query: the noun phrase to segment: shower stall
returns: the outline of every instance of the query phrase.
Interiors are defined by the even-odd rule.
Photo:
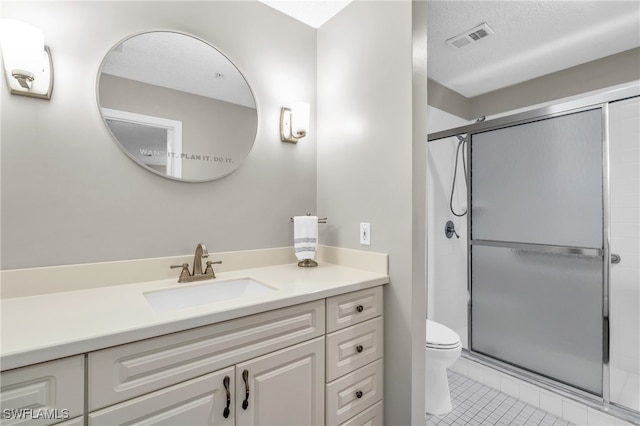
[[[555,390],[592,406],[614,411],[620,417],[637,422],[640,402],[639,312],[640,280],[638,269],[640,251],[638,215],[640,146],[640,96],[626,92],[623,100],[619,92],[609,92],[588,104],[578,101],[429,134],[429,142],[465,136],[467,198],[466,241],[462,237],[458,245],[467,252],[467,356],[478,361],[549,389]],[[625,272],[616,283],[616,267]]]

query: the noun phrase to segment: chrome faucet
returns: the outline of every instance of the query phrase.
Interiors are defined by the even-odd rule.
[[[187,262],[180,265],[171,265],[170,268],[182,268],[178,281],[179,283],[186,282],[190,282],[215,278],[215,273],[212,266],[214,264],[221,264],[223,261],[214,261],[216,262],[208,261],[206,263],[206,268],[203,274],[202,269],[202,258],[207,258],[209,255],[207,248],[203,243],[199,243],[196,248],[194,257],[193,268],[193,272],[189,273],[189,266]]]

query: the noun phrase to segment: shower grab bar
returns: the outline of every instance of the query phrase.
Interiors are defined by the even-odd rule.
[[[471,240],[470,244],[480,246],[497,247],[517,249],[523,250],[557,254],[585,255],[586,256],[603,256],[603,250],[598,248],[584,248],[580,247],[558,246],[529,243],[520,243],[499,241],[481,240]]]

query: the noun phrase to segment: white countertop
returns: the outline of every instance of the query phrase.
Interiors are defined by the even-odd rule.
[[[0,345],[0,368],[4,370],[96,350],[112,346],[289,306],[388,283],[389,276],[354,268],[325,263],[313,268],[299,268],[295,263],[218,273],[214,282],[248,277],[278,290],[258,296],[239,298],[161,312],[154,311],[142,294],[147,291],[208,283],[204,281],[192,283],[177,283],[175,279],[155,281],[5,299],[0,301],[1,332]]]

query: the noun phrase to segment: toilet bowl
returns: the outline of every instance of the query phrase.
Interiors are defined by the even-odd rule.
[[[447,368],[453,364],[460,356],[462,347],[459,335],[447,327],[434,321],[427,319],[426,324],[425,374],[425,411],[430,414],[441,415],[450,412],[452,408],[450,393],[447,375]]]

